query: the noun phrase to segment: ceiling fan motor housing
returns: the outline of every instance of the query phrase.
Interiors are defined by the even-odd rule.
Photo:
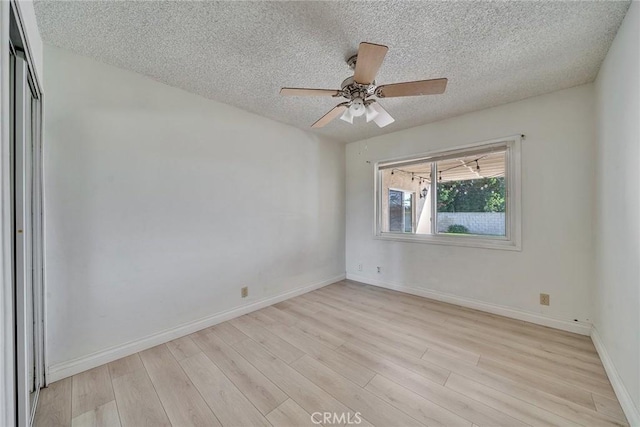
[[[360,84],[355,82],[353,76],[346,79],[342,82],[341,88],[340,95],[352,101],[357,98],[364,100],[368,97],[375,94],[376,86],[374,82],[369,85]]]

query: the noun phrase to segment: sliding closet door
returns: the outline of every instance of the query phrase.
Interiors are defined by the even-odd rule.
[[[13,204],[15,230],[14,239],[14,267],[15,289],[17,378],[18,400],[18,419],[20,425],[29,425],[35,409],[38,391],[42,384],[42,334],[41,321],[42,293],[41,280],[35,280],[36,265],[40,264],[39,243],[36,239],[39,235],[40,217],[34,214],[34,202],[40,202],[39,172],[40,168],[39,143],[39,104],[32,87],[28,65],[20,51],[12,55],[13,76],[14,136],[13,165],[14,193]],[[36,278],[41,279],[41,273]],[[37,208],[42,208],[38,203]]]
[[[31,155],[31,201],[32,223],[32,294],[33,327],[32,331],[33,343],[32,348],[33,358],[33,381],[31,385],[32,416],[35,411],[35,399],[40,388],[45,386],[44,369],[44,257],[43,198],[43,183],[42,142],[41,133],[42,119],[41,100],[32,95],[30,107]]]
[[[17,326],[16,330],[17,338],[18,397],[19,407],[31,403],[31,381],[33,369],[31,365],[33,344],[33,311],[30,302],[32,293],[30,244],[31,232],[28,187],[29,177],[27,171],[29,137],[26,125],[29,114],[26,103],[27,81],[25,62],[17,54],[14,59],[15,108],[14,113],[15,136],[14,167],[15,196],[14,203],[15,227],[15,281]],[[19,408],[19,415],[25,413],[24,408]]]
[[[3,337],[5,352],[2,359],[3,371],[7,376],[1,391],[4,398],[0,405],[0,423],[20,427],[30,427],[34,416],[40,388],[45,384],[44,347],[43,223],[42,218],[43,203],[41,122],[42,116],[42,87],[34,70],[34,60],[27,40],[17,0],[0,1],[0,48],[3,83],[0,93],[2,97],[2,153],[3,199],[3,248],[10,249],[8,254],[3,254],[3,265],[10,266],[11,274],[4,276],[2,293],[3,299],[2,315]],[[6,126],[9,139],[4,138]],[[8,88],[4,78],[8,73]]]

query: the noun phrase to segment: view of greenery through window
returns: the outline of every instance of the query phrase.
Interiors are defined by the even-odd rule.
[[[504,216],[505,210],[505,177],[500,177],[484,178],[438,182],[437,190],[438,232],[458,234],[471,234],[505,236],[505,230]]]
[[[493,178],[482,178],[478,179],[453,181],[438,183],[437,190],[437,194],[438,212],[505,212],[505,181],[504,177],[495,177]]]

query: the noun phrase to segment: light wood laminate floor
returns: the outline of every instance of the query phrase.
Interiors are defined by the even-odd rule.
[[[585,426],[628,425],[590,338],[376,287],[343,281],[57,382],[42,391],[36,417],[36,426],[303,426],[312,425],[311,413],[337,414],[324,425],[335,425],[350,420],[364,426],[524,426],[528,425]],[[316,419],[322,422],[323,414],[315,414]]]

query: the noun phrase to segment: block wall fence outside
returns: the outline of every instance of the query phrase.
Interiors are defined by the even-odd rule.
[[[438,227],[438,232],[446,232],[450,225],[464,225],[472,234],[491,235],[505,235],[505,212],[439,212],[437,225]]]

